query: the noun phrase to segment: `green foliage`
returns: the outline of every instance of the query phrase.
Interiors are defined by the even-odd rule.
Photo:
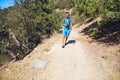
[[[63,12],[55,12],[54,7],[52,4],[52,0],[51,1],[47,0],[43,1],[44,0],[15,0],[15,6],[8,8],[5,9],[0,12],[0,47],[0,52],[9,53],[5,55],[7,55],[13,53],[12,56],[12,58],[14,54],[14,56],[18,56],[16,55],[19,54],[18,57],[21,58],[22,58],[28,53],[32,50],[40,43],[41,43],[43,38],[46,38],[51,36],[54,32],[59,30],[61,26],[60,24],[61,20],[63,17]]]
[[[77,1],[76,3],[77,5],[75,7],[79,13],[80,16],[93,17],[94,17],[100,14],[104,14],[105,10],[106,11],[104,7],[104,5],[105,1],[103,0],[83,0],[81,1]]]
[[[76,14],[72,16],[72,20],[73,24],[74,24],[81,23],[79,24],[83,23],[83,22],[85,18],[79,16],[79,14]]]
[[[92,29],[92,35],[95,37],[100,37],[105,36],[108,32],[112,32],[109,30],[115,29],[113,30],[118,31],[119,24],[118,22],[120,18],[120,6],[119,8],[120,4],[120,0],[76,0],[75,4],[76,2],[75,8],[72,13],[73,15],[75,14],[79,14],[81,18],[82,17],[87,18],[93,17],[92,18],[98,17],[102,17],[102,21],[96,23],[98,24],[93,28]]]
[[[70,9],[75,6],[75,0],[60,0],[56,3],[55,7],[56,5],[56,8],[63,9]]]
[[[0,66],[1,66],[11,60],[11,57],[8,55],[2,52],[0,52]]]
[[[105,21],[99,21],[101,22],[97,22],[96,26],[98,27],[94,27],[92,30],[92,37],[93,35],[96,39],[97,38],[101,36],[103,36],[102,33],[101,28],[102,30],[102,28],[105,23]]]
[[[115,11],[115,14],[120,11],[120,6],[119,8],[120,2],[119,0],[82,0],[80,1],[76,1],[76,6],[75,7],[76,11],[78,11],[81,17],[82,16],[93,17],[100,16],[104,16],[108,13],[110,12],[111,14],[111,11],[113,15]]]
[[[106,15],[107,20],[117,19],[120,18],[120,12],[108,12]]]

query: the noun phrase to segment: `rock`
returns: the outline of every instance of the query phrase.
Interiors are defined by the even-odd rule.
[[[40,69],[44,69],[48,62],[48,61],[41,60],[39,59],[34,59],[36,60],[32,60],[31,64],[30,64],[32,68],[32,69],[36,70]]]

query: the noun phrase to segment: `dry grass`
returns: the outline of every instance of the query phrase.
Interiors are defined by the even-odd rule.
[[[108,59],[108,56],[101,56],[101,58],[106,59]]]
[[[51,51],[49,50],[51,49],[47,48],[43,50],[46,52]]]
[[[116,48],[116,51],[119,52],[120,52],[120,46],[119,44]]]

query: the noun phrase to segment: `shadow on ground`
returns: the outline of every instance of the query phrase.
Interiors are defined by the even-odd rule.
[[[76,40],[69,40],[66,45],[71,44],[75,44],[76,42]]]
[[[103,25],[101,29],[100,28],[100,33],[97,34],[97,37],[91,36],[89,37],[91,37],[95,40],[99,42],[105,43],[110,45],[119,44],[120,42],[120,19],[116,20],[110,21]],[[80,33],[84,33],[84,35],[91,35],[93,32],[93,27],[94,29],[97,25],[97,22],[94,22],[94,23],[90,25],[83,29]]]

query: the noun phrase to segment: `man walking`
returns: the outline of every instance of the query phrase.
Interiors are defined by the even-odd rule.
[[[62,41],[62,48],[64,48],[67,43],[68,38],[72,29],[72,19],[70,17],[70,13],[68,12],[65,13],[65,18],[63,18],[62,23],[63,28],[62,29],[63,40]]]

